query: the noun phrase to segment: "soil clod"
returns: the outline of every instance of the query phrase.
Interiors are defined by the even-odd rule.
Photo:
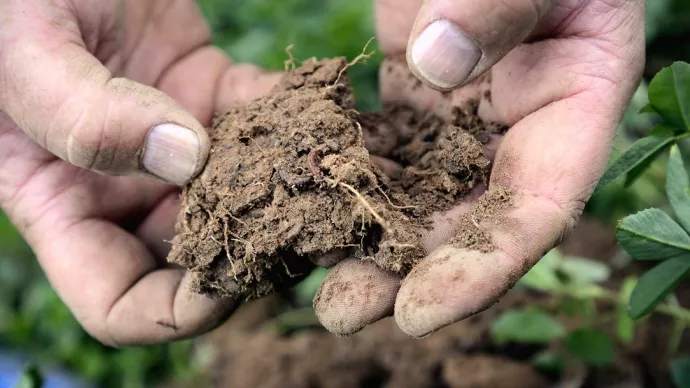
[[[309,61],[287,72],[269,95],[232,110],[216,119],[209,131],[212,147],[208,163],[203,172],[182,190],[182,209],[177,220],[173,248],[168,259],[189,269],[193,275],[192,290],[213,297],[242,295],[251,299],[269,294],[309,272],[317,258],[347,248],[347,256],[372,261],[382,268],[405,275],[426,255],[421,238],[430,226],[429,216],[434,212],[446,211],[459,202],[477,185],[488,180],[489,163],[477,135],[486,136],[476,115],[448,122],[429,114],[416,114],[402,106],[382,112],[356,112],[346,69],[350,65],[342,58]],[[371,160],[367,145],[376,155],[385,156],[402,167],[398,178],[387,177]],[[463,123],[472,124],[471,132]],[[403,129],[401,120],[407,120]]]

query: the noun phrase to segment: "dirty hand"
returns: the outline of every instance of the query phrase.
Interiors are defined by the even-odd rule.
[[[501,122],[511,127],[503,137],[487,143],[493,162],[488,191],[505,188],[513,192],[511,206],[495,216],[489,228],[495,249],[488,253],[458,248],[444,243],[457,233],[459,217],[473,206],[468,202],[435,219],[435,227],[425,241],[430,255],[403,280],[369,263],[352,260],[341,262],[330,272],[320,291],[341,287],[336,298],[320,298],[314,307],[322,323],[337,334],[350,334],[383,317],[393,314],[402,331],[419,338],[489,307],[545,253],[556,245],[573,227],[605,167],[616,128],[640,78],[644,60],[644,1],[640,0],[425,0],[376,0],[378,40],[387,58],[406,57],[412,71],[429,86],[405,89],[391,63],[383,64],[380,83],[383,102],[408,105],[420,111],[429,110],[443,116],[452,105],[461,106],[470,99],[480,99],[479,115],[486,120]],[[475,78],[490,69],[491,77]],[[445,95],[437,90],[453,91]]]
[[[193,335],[219,324],[237,304],[229,299],[212,300],[189,293],[183,270],[164,266],[174,222],[179,207],[175,185],[162,184],[160,180],[177,185],[185,183],[205,165],[210,143],[203,126],[208,125],[214,112],[267,91],[276,80],[276,75],[263,73],[251,66],[235,66],[217,49],[209,45],[211,34],[194,1],[82,0],[7,0],[0,2],[0,205],[30,244],[53,286],[88,332],[105,343],[113,345],[160,342]],[[151,176],[161,180],[133,179],[127,176]]]

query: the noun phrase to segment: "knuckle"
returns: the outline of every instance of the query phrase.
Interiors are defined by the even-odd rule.
[[[72,115],[73,119],[64,121],[57,126],[67,126],[67,132],[65,148],[65,159],[76,166],[88,169],[101,170],[109,170],[112,166],[119,143],[120,138],[118,125],[108,121],[109,103],[103,106],[97,107],[90,104],[77,113]]]

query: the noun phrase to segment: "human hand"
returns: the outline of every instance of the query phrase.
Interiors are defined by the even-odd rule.
[[[473,207],[467,202],[434,219],[434,228],[425,241],[430,255],[403,280],[365,261],[345,260],[334,267],[318,291],[324,293],[337,287],[336,297],[316,299],[315,310],[323,325],[339,334],[350,334],[379,319],[393,314],[402,331],[419,338],[489,307],[548,251],[560,242],[574,226],[605,167],[616,128],[639,81],[644,63],[644,2],[640,0],[496,0],[479,2],[468,0],[416,0],[410,1],[376,0],[378,39],[386,57],[406,57],[411,69],[427,86],[411,90],[401,83],[392,63],[383,65],[380,80],[383,103],[403,103],[421,111],[430,110],[443,117],[452,105],[462,105],[470,99],[480,100],[479,114],[484,120],[500,122],[511,127],[504,137],[487,144],[494,157],[488,191],[501,187],[513,191],[511,206],[486,221],[496,249],[488,254],[444,244],[458,232],[459,217]],[[490,68],[491,82],[473,80]],[[491,100],[482,97],[485,90],[490,88]],[[453,92],[444,95],[439,90]]]
[[[210,31],[193,0],[172,1],[7,0],[0,3],[0,205],[30,244],[53,286],[86,330],[104,343],[117,346],[159,342],[191,336],[214,327],[233,311],[237,301],[229,299],[212,300],[189,292],[183,269],[167,267],[165,261],[179,205],[176,185],[184,184],[204,166],[210,148],[205,129],[214,113],[267,92],[280,75],[262,73],[256,68],[244,65],[233,66],[220,50],[210,45]],[[132,176],[151,176],[159,179],[131,179]]]

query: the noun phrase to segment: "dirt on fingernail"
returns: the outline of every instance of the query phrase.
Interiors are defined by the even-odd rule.
[[[344,58],[309,60],[287,73],[269,95],[231,110],[215,120],[209,131],[212,147],[206,168],[183,189],[181,210],[176,223],[176,234],[168,260],[187,268],[193,276],[192,291],[212,297],[241,296],[251,299],[270,294],[307,274],[320,257],[336,251],[346,251],[342,256],[372,261],[380,267],[405,276],[426,254],[422,240],[431,225],[430,214],[448,210],[461,201],[479,184],[487,182],[490,164],[482,149],[490,134],[504,131],[499,125],[482,123],[474,110],[458,110],[451,121],[401,105],[385,106],[383,112],[357,112]],[[371,161],[368,147],[374,154],[387,157],[403,167],[398,179],[390,179]]]

